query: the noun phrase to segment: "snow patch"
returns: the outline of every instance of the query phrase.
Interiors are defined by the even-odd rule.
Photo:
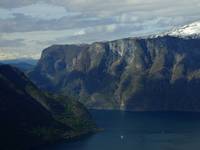
[[[200,35],[200,20],[199,22],[195,22],[188,25],[186,25],[182,27],[173,29],[173,30],[167,33],[168,35],[175,36],[180,36],[184,37],[187,36]]]
[[[184,38],[200,38],[200,21],[195,21],[197,22],[194,22],[190,24],[178,27],[176,27],[171,30],[167,32],[155,34],[145,37],[148,38],[157,38],[166,36],[170,36]]]

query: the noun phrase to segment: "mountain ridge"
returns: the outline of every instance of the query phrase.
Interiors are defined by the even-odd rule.
[[[41,91],[18,69],[9,65],[0,65],[0,117],[1,121],[0,128],[1,133],[0,137],[1,141],[0,145],[1,149],[5,150],[16,149],[28,149],[36,147],[45,144],[50,144],[56,142],[60,140],[67,140],[87,134],[94,132],[95,124],[87,110],[79,103],[69,97],[63,96],[59,96],[47,93]]]
[[[199,111],[200,109],[198,89],[199,85],[200,53],[200,40],[198,37],[194,38],[185,38],[167,35],[164,36],[139,38],[128,38],[105,42],[96,42],[89,45],[85,45],[82,49],[80,45],[75,48],[75,51],[71,49],[69,45],[65,45],[59,46],[55,49],[51,47],[44,50],[42,56],[34,70],[29,75],[32,80],[41,88],[45,90],[51,90],[55,92],[70,93],[74,95],[89,108],[134,110],[139,111],[170,111],[174,111],[178,110],[183,111]]]

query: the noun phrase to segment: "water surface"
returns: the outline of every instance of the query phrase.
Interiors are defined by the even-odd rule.
[[[160,112],[133,112],[111,111],[101,111],[93,110],[91,112],[99,127],[104,128],[104,131],[78,141],[74,141],[69,143],[61,143],[48,147],[41,149],[44,150],[200,150],[200,113],[194,113]]]

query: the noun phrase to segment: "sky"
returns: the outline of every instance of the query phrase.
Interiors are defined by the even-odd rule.
[[[149,35],[170,30],[175,27],[183,25],[200,20],[200,0],[122,0],[0,0],[0,60],[20,58],[31,58],[38,59],[40,56],[43,49],[54,44],[89,43],[97,41],[101,41],[112,40],[122,38]]]

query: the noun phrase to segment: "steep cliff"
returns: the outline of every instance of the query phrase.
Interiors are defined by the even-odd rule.
[[[200,111],[200,96],[199,92],[200,86],[200,38],[195,34],[193,35],[175,36],[175,31],[161,35],[139,38],[129,38],[106,42],[97,42],[90,45],[58,45],[49,47],[43,51],[41,58],[34,71],[29,73],[30,78],[42,89],[65,93],[69,93],[78,97],[80,101],[90,108],[121,109],[143,111]]]

